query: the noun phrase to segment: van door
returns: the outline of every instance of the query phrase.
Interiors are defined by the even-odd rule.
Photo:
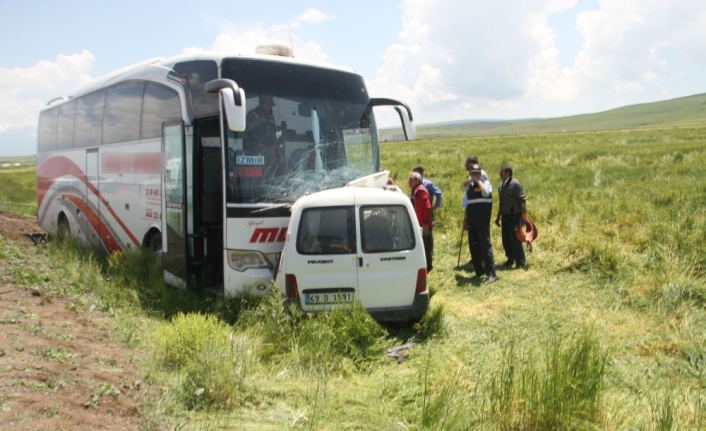
[[[408,306],[413,304],[418,270],[426,266],[422,244],[417,243],[413,226],[407,207],[402,205],[367,205],[358,207],[358,215],[360,235],[360,266],[358,270],[358,283],[359,297],[366,308],[379,308]]]
[[[295,269],[301,304],[304,311],[312,311],[330,308],[331,304],[342,303],[351,303],[357,299],[357,263],[356,254],[355,213],[351,195],[351,206],[319,207],[309,208],[302,211],[298,225],[296,241],[296,252],[288,255],[287,267]]]

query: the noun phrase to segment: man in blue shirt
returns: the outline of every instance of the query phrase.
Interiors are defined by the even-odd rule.
[[[422,178],[422,184],[428,193],[432,206],[432,227],[434,226],[434,213],[440,206],[442,202],[442,197],[443,195],[440,189],[431,181],[425,178],[424,177],[424,168],[421,166],[416,166],[412,171],[419,173]],[[429,250],[425,250],[427,254],[428,265],[428,273],[433,268],[431,261],[433,253],[433,228],[429,228],[428,242],[430,245]]]

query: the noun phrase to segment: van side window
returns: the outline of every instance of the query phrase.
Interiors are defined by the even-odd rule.
[[[365,253],[372,253],[387,252],[409,250],[415,248],[415,239],[410,218],[406,207],[399,205],[395,206],[365,206],[360,208],[362,251]]]
[[[326,255],[335,254],[351,254],[356,252],[354,211],[352,207],[325,207],[307,209],[303,211],[298,231],[297,242],[297,251],[301,254]]]

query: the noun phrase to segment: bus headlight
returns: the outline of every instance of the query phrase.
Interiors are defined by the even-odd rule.
[[[228,260],[230,267],[237,271],[242,272],[248,269],[261,269],[266,268],[271,269],[272,265],[262,253],[254,251],[228,250]]]

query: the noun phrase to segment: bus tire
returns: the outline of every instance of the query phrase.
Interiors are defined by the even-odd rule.
[[[153,230],[145,242],[145,247],[155,253],[160,263],[162,262],[162,237],[161,232],[157,231],[158,230]]]
[[[64,240],[68,239],[71,233],[70,227],[68,219],[65,214],[61,212],[58,217],[57,222],[57,233],[56,235],[59,240]]]

